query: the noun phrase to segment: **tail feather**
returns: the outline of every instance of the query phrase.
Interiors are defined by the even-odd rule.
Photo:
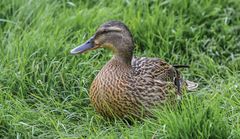
[[[188,65],[173,65],[173,67],[178,68],[190,68],[190,66]]]
[[[174,68],[176,68],[177,76],[175,80],[175,84],[178,88],[178,93],[181,94],[180,92],[181,84],[180,82],[181,80],[180,74],[177,69],[180,68],[190,68],[190,66],[188,65],[173,65]],[[193,82],[188,80],[185,81],[187,85],[187,90],[189,91],[193,91],[197,89],[198,87],[198,83]]]
[[[197,89],[198,87],[198,83],[192,82],[193,81],[186,80],[187,88],[188,91],[193,91]]]

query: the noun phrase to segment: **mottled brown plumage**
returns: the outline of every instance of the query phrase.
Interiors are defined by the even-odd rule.
[[[154,106],[163,104],[167,102],[171,102],[176,100],[177,96],[181,96],[181,92],[185,89],[195,89],[198,85],[189,81],[185,82],[181,77],[180,72],[173,66],[157,58],[145,58],[147,57],[137,58],[133,57],[133,53],[134,45],[131,33],[127,27],[123,23],[116,21],[111,21],[100,26],[95,35],[82,45],[76,48],[71,51],[72,54],[82,53],[88,50],[100,48],[107,48],[112,50],[114,54],[112,58],[100,71],[92,83],[89,94],[91,102],[97,111],[102,115],[110,118],[116,116],[122,118],[131,116],[138,117],[150,115],[150,110]],[[189,85],[192,88],[188,88]]]

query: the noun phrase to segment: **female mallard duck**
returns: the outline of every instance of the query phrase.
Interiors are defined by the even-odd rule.
[[[177,68],[157,58],[148,58],[144,57],[140,58],[134,58],[133,56],[134,44],[132,36],[126,25],[118,21],[111,21],[100,26],[94,36],[90,38],[87,42],[71,50],[71,54],[76,54],[99,48],[109,48],[114,54],[112,58],[100,71],[92,83],[90,90],[90,96],[91,102],[97,111],[102,115],[110,118],[116,116],[122,118],[130,116],[137,117],[145,116],[150,114],[149,108],[151,108],[156,105],[162,104],[167,101],[168,102],[174,100],[179,96],[181,96],[181,92],[186,88],[189,90],[195,89],[198,85],[189,81],[183,81]]]

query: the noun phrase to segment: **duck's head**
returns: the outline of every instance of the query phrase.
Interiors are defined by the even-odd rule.
[[[115,57],[123,58],[123,60],[131,61],[133,51],[134,47],[133,39],[131,34],[129,30],[126,25],[121,22],[117,21],[111,21],[106,23],[105,23],[98,28],[96,32],[91,38],[81,45],[71,50],[71,54],[80,54],[86,52],[86,51],[95,49],[100,48],[107,48],[113,51]]]

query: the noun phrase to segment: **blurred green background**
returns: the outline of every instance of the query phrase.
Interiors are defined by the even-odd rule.
[[[240,138],[240,73],[240,0],[130,0],[104,0],[100,1],[94,0],[75,0],[71,1],[65,0],[0,0],[0,138]],[[131,29],[135,42],[135,56],[158,57],[172,64],[189,64],[191,68],[182,71],[185,78],[200,82],[199,90],[185,95],[181,108],[175,109],[166,107],[156,112],[157,119],[145,119],[144,122],[136,121],[130,127],[120,120],[108,121],[96,113],[90,104],[88,96],[88,90],[93,79],[100,69],[112,57],[109,50],[96,50],[83,55],[73,56],[69,54],[70,50],[90,37],[101,24],[110,20],[118,20],[123,22]]]

